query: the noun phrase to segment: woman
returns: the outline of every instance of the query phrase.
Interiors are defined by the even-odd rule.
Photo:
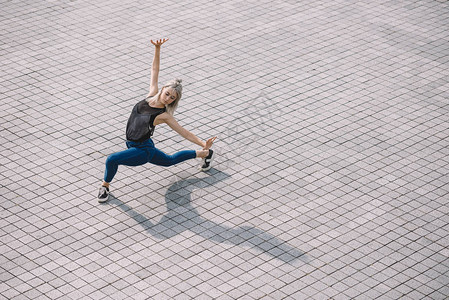
[[[160,47],[169,39],[162,39],[150,42],[155,46],[155,52],[152,65],[150,90],[146,98],[135,105],[128,120],[126,131],[126,144],[128,149],[123,151],[112,154],[107,158],[104,180],[99,190],[98,197],[98,202],[106,202],[109,197],[109,191],[110,183],[115,175],[119,165],[135,166],[142,165],[148,162],[156,165],[165,166],[170,166],[186,160],[198,157],[203,158],[203,163],[200,169],[206,171],[211,168],[211,164],[214,158],[214,152],[210,149],[215,141],[216,137],[210,138],[205,142],[201,140],[192,133],[180,126],[174,118],[173,114],[179,103],[182,93],[182,89],[181,80],[177,79],[170,81],[158,91],[158,79],[160,59]],[[156,148],[151,138],[156,125],[166,123],[171,128],[186,139],[202,147],[202,150],[184,150],[169,156]]]

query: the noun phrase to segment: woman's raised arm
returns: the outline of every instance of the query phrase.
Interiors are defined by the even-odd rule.
[[[155,47],[155,51],[152,64],[151,77],[150,89],[148,94],[147,97],[153,96],[157,94],[158,90],[158,79],[160,64],[160,51],[161,45],[165,43],[168,39],[161,39],[154,42],[152,39],[151,42]]]

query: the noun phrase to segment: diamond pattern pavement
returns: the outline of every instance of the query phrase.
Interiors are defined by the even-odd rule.
[[[19,1],[2,1],[0,61],[0,299],[447,299],[449,292],[449,2],[443,0],[403,1],[329,1],[176,1],[115,0],[90,2],[85,0]],[[203,139],[217,134],[215,167],[205,174],[197,170],[198,159],[167,168],[157,166],[121,167],[112,184],[112,199],[104,204],[97,203],[96,194],[102,178],[106,156],[123,149],[126,120],[134,103],[147,94],[153,50],[149,39],[169,37],[162,49],[160,83],[175,77],[184,79],[184,94],[176,116],[180,123]],[[156,127],[154,142],[166,153],[196,148],[163,125]]]

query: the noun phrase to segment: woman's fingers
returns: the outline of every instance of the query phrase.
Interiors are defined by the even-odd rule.
[[[207,142],[207,144],[208,148],[212,147],[213,144],[216,138],[217,137],[212,137],[214,138],[210,138]]]
[[[166,38],[163,39],[155,40],[156,41],[150,40],[152,44],[156,46],[160,46],[164,43],[169,40],[168,38],[164,39]]]
[[[209,138],[206,142],[206,144],[204,148],[204,150],[207,150],[211,148],[213,144],[213,143],[217,137],[212,137],[214,138]]]

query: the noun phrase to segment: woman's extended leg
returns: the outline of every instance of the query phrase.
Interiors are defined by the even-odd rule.
[[[172,155],[168,155],[156,148],[154,150],[155,152],[152,158],[149,162],[156,165],[163,166],[171,166],[184,161],[198,157],[197,156],[197,151],[193,150],[185,150],[177,152],[176,153]]]

